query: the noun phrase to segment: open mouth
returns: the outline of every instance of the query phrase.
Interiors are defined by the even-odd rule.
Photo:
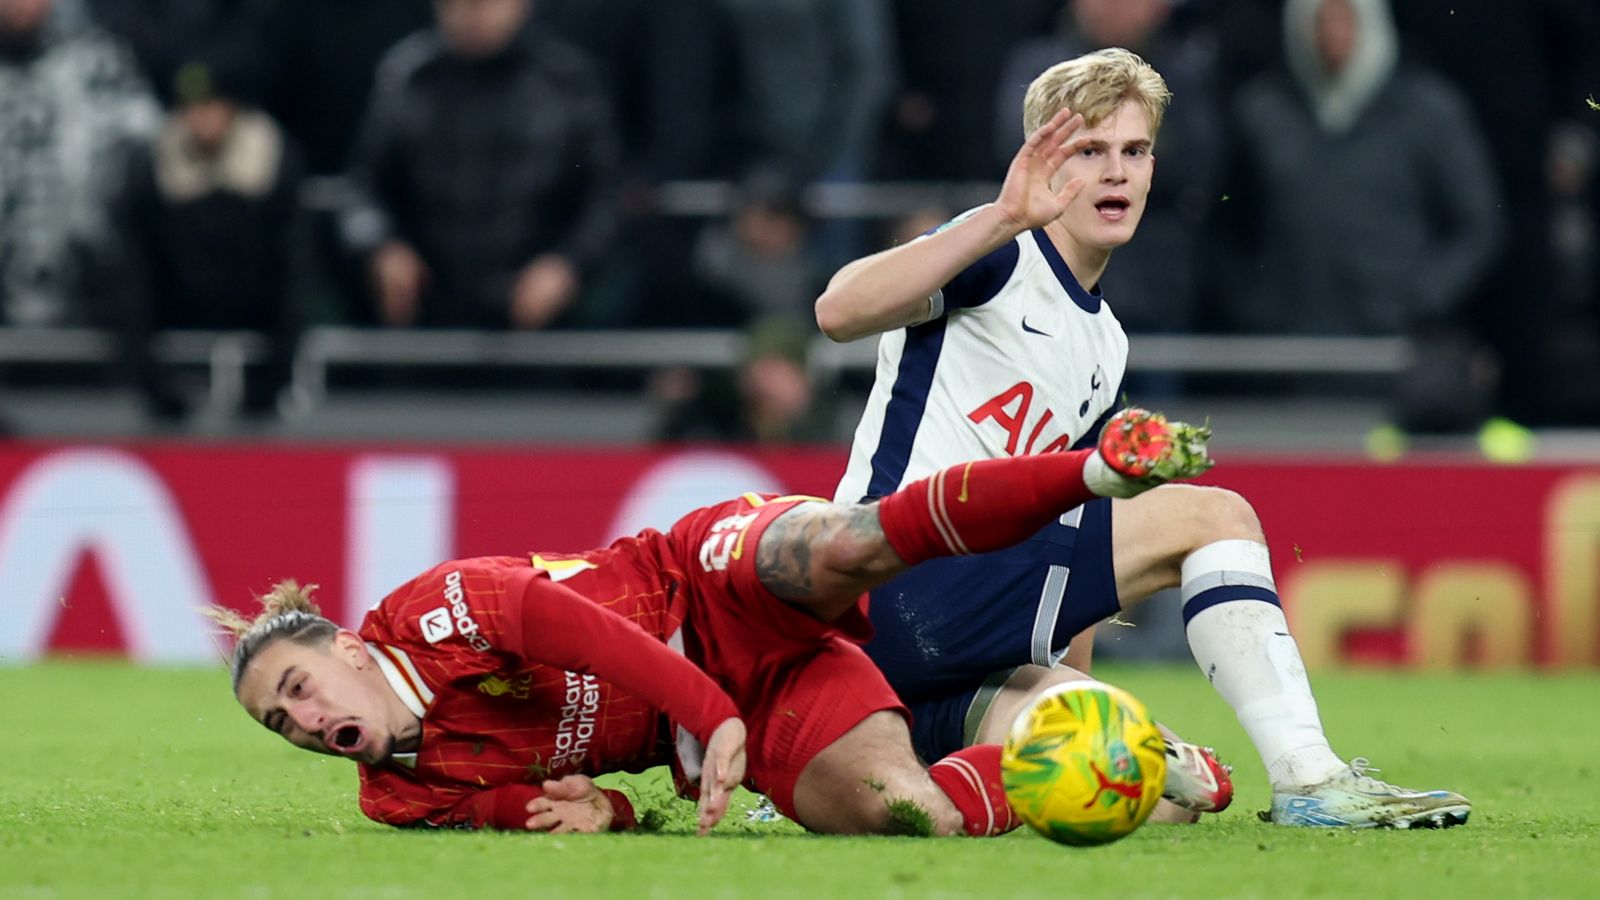
[[[365,743],[364,736],[362,730],[358,725],[353,723],[343,725],[334,730],[329,737],[328,744],[335,752],[347,755],[352,755],[360,751]]]
[[[1124,218],[1129,211],[1130,203],[1126,198],[1118,197],[1107,197],[1095,203],[1096,211],[1104,218],[1115,221]]]

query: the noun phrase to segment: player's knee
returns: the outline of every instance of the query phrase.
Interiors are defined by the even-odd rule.
[[[842,834],[883,834],[891,831],[893,818],[905,793],[898,779],[886,777],[879,771],[868,774],[857,774],[834,785],[826,794],[826,808],[808,816],[806,808],[801,809],[802,822],[809,828],[827,833]]]
[[[836,798],[835,814],[846,833],[863,834],[879,834],[888,830],[890,818],[890,798],[886,796],[887,787],[882,781],[868,778],[859,787]]]
[[[1189,524],[1191,550],[1219,540],[1241,539],[1261,541],[1264,537],[1259,518],[1250,502],[1237,492],[1223,488],[1203,486],[1183,486],[1186,490],[1186,518]]]
[[[849,813],[860,833],[911,836],[944,836],[962,833],[962,817],[952,804],[919,766],[915,773],[899,773],[869,780],[866,791],[857,792]]]

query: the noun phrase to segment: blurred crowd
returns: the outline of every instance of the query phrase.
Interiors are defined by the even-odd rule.
[[[1397,422],[1410,431],[1463,431],[1498,413],[1528,424],[1600,424],[1600,186],[1600,11],[1584,0],[1001,0],[0,0],[0,319],[9,326],[99,326],[125,336],[125,366],[158,416],[181,417],[188,401],[148,351],[150,335],[167,329],[254,330],[275,348],[250,381],[245,407],[270,412],[296,336],[308,324],[509,329],[718,326],[749,329],[751,357],[736,373],[662,372],[651,383],[668,407],[663,436],[790,440],[827,435],[804,370],[813,299],[842,262],[922,232],[961,210],[934,205],[859,216],[819,215],[817,190],[889,182],[997,182],[1022,139],[1019,102],[1026,83],[1053,62],[1107,45],[1134,49],[1163,73],[1176,96],[1157,144],[1158,174],[1138,238],[1116,254],[1104,287],[1129,332],[1406,336],[1418,352],[1395,397]],[[715,212],[675,207],[669,187],[690,181],[731,184]]]

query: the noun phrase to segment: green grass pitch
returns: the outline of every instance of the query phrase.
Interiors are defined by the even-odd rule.
[[[97,897],[459,897],[706,898],[755,896],[976,897],[1600,897],[1600,787],[1596,787],[1600,676],[1324,674],[1315,679],[1323,714],[1337,751],[1370,757],[1397,784],[1460,789],[1476,803],[1470,825],[1446,831],[1393,832],[1289,831],[1256,821],[1268,801],[1263,772],[1229,712],[1192,668],[1104,668],[1097,674],[1133,690],[1162,719],[1192,739],[1215,745],[1236,767],[1238,795],[1233,808],[1196,826],[1147,826],[1118,844],[1088,850],[1057,846],[1024,830],[999,840],[823,837],[806,835],[789,823],[751,823],[742,806],[707,840],[670,826],[658,834],[559,836],[393,831],[364,821],[355,805],[353,768],[342,762],[299,753],[255,725],[233,704],[222,672],[150,670],[112,663],[60,663],[0,670],[0,719],[6,753],[0,768],[0,898]],[[659,781],[638,784],[644,804],[672,805]]]

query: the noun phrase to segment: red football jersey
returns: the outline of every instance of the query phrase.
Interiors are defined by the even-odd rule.
[[[361,765],[361,808],[371,818],[392,824],[516,826],[531,785],[568,774],[636,771],[672,761],[673,722],[704,744],[721,721],[737,715],[732,700],[698,668],[675,649],[684,616],[680,574],[663,535],[649,532],[588,553],[458,560],[439,565],[396,590],[368,613],[359,631],[391,684],[424,725],[420,750],[382,766]]]

